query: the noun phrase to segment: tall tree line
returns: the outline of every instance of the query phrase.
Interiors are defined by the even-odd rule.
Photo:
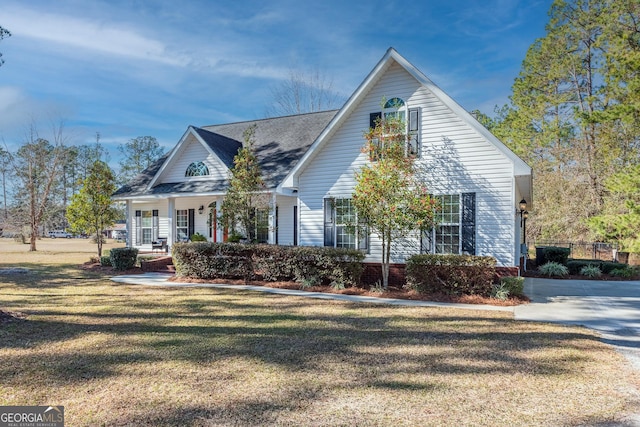
[[[613,191],[609,182],[614,176],[632,172],[634,166],[640,163],[640,3],[636,0],[556,0],[551,7],[545,36],[537,40],[529,49],[513,86],[509,104],[498,110],[495,119],[480,118],[483,123],[534,168],[534,214],[530,218],[529,237],[559,240],[611,239],[593,219],[624,210],[619,195]]]
[[[48,230],[69,228],[68,217],[68,208],[72,199],[76,198],[89,178],[97,162],[106,166],[109,159],[108,151],[100,142],[100,135],[96,134],[96,142],[79,145],[71,145],[69,136],[61,122],[44,133],[39,132],[36,124],[31,124],[17,150],[13,152],[6,148],[0,148],[0,207],[0,232],[21,234],[31,245],[30,250],[36,250],[36,239]],[[120,164],[128,167],[122,167],[120,179],[113,178],[115,184],[124,182],[147,167],[162,154],[159,144],[154,137],[138,137],[118,146],[123,156]]]

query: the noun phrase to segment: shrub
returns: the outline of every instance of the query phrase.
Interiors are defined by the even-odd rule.
[[[547,264],[549,262],[554,262],[559,264],[566,265],[568,261],[568,258],[570,254],[570,248],[558,247],[544,247],[544,258]]]
[[[444,293],[450,295],[475,295],[490,296],[492,289],[496,260],[491,257],[486,257],[466,255],[448,255],[422,254],[413,256],[408,259],[406,268],[407,286],[421,293]]]
[[[333,283],[337,286],[353,286],[358,284],[363,270],[362,261],[365,255],[360,251],[336,248],[265,245],[255,245],[228,243],[191,242],[174,245],[172,253],[177,274],[181,276],[206,279],[217,278],[241,278],[248,279],[260,273],[266,281],[284,281],[295,280],[306,285],[311,286],[323,283],[328,284]]]
[[[173,260],[177,275],[187,277],[202,279],[225,278],[240,278],[248,280],[253,276],[253,269],[250,249],[245,245],[233,243],[190,242],[192,243],[177,243],[173,245],[172,252]]]
[[[138,250],[137,248],[126,247],[124,248],[114,248],[110,250],[110,261],[112,266],[117,270],[126,270],[135,266],[137,260]]]
[[[580,269],[580,274],[588,277],[593,278],[599,277],[603,274],[602,273],[600,269],[597,265],[590,264],[585,266]]]
[[[625,265],[625,267],[620,268],[616,268],[610,271],[610,275],[615,277],[628,278],[633,277],[636,273],[635,269]]]
[[[493,285],[492,290],[490,296],[495,299],[504,300],[508,299],[508,298],[510,294],[509,289],[505,286],[504,282],[499,283],[501,284]]]
[[[524,281],[525,281],[524,277],[517,277],[511,276],[509,277],[504,277],[500,279],[500,284],[507,290],[509,295],[511,295],[519,297],[524,296]]]
[[[537,268],[539,273],[550,277],[560,277],[568,275],[569,271],[567,267],[559,263],[555,262],[547,262],[547,263]]]
[[[100,264],[102,266],[112,266],[111,261],[110,255],[104,255],[99,258]]]
[[[611,274],[613,270],[616,270],[625,269],[629,268],[627,264],[612,262],[602,262],[600,266],[601,270],[604,274]]]
[[[602,272],[602,268],[601,266],[603,262],[600,260],[574,260],[567,261],[566,267],[567,266],[570,274],[580,274],[580,271],[585,267],[590,265],[598,267]]]
[[[190,236],[191,243],[192,242],[206,242],[208,241],[206,237],[203,235],[199,233],[196,233]]]

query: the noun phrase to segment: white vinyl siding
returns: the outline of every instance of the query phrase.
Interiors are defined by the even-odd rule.
[[[294,240],[294,206],[297,206],[297,199],[294,197],[282,196],[278,195],[276,201],[278,208],[278,221],[277,228],[278,244],[283,245],[294,245],[295,241]]]
[[[158,183],[168,183],[183,182],[191,180],[205,180],[209,179],[213,180],[226,179],[228,176],[228,168],[214,155],[209,152],[193,135],[189,135],[181,148],[180,152],[176,153],[169,168],[165,170],[158,181]],[[207,168],[209,172],[209,176],[195,176],[191,177],[185,176],[185,174],[190,165],[195,162],[202,162]]]
[[[327,197],[336,198],[351,198],[355,183],[354,172],[368,161],[367,155],[361,152],[364,142],[363,132],[369,127],[370,112],[381,111],[380,101],[384,98],[399,97],[405,101],[407,108],[420,108],[419,146],[420,157],[417,161],[422,179],[432,194],[447,194],[476,193],[476,231],[475,251],[477,255],[491,255],[497,258],[499,265],[515,265],[513,250],[513,206],[514,183],[512,162],[492,144],[459,117],[444,103],[419,83],[399,65],[393,62],[377,83],[339,127],[333,132],[317,154],[301,173],[299,179],[300,217],[300,244],[305,245],[322,246],[324,241],[322,200]],[[420,251],[420,239],[416,232],[415,238],[405,239],[393,254],[393,262],[402,262],[407,256]],[[371,233],[370,252],[365,261],[370,262],[379,262],[381,254],[381,245],[376,235]]]

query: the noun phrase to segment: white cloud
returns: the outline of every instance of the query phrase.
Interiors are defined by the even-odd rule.
[[[168,54],[166,46],[160,41],[152,39],[122,25],[102,22],[90,19],[83,19],[51,13],[39,12],[29,9],[14,9],[4,10],[3,19],[15,37],[28,37],[42,42],[58,44],[74,48],[79,48],[114,55],[175,65],[180,65],[185,60],[173,54]]]

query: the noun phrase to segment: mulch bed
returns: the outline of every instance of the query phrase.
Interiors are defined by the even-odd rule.
[[[530,301],[527,297],[519,298],[510,298],[506,300],[502,300],[484,297],[476,295],[454,296],[443,294],[422,294],[410,289],[401,288],[390,286],[385,292],[374,292],[363,287],[352,287],[339,290],[335,289],[330,286],[313,286],[303,290],[313,292],[339,294],[384,298],[454,303],[469,304],[478,304],[504,306],[512,306],[524,304]],[[255,280],[245,281],[241,279],[198,279],[174,276],[168,279],[170,282],[203,283],[211,283],[240,285],[263,286],[274,288],[301,290],[300,284],[296,282],[271,282],[259,280]]]
[[[98,262],[93,262],[89,261],[79,266],[80,269],[95,272],[100,273],[111,276],[122,275],[141,274],[146,273],[140,269],[142,268],[136,267],[125,270],[116,270],[110,266],[103,266]]]
[[[476,295],[454,296],[443,294],[421,294],[413,290],[391,286],[384,292],[375,292],[363,287],[353,287],[340,290],[334,289],[330,286],[316,286],[304,289],[304,291],[374,297],[413,300],[469,304],[478,304],[504,306],[513,306],[527,303],[531,300],[526,297],[503,300],[488,298]],[[211,283],[241,285],[264,286],[275,288],[301,290],[300,283],[287,281],[273,282],[258,280],[245,281],[241,279],[197,279],[173,276],[168,281],[194,283]],[[97,272],[108,276],[131,274],[139,274],[146,273],[138,267],[123,271],[117,271],[109,266],[101,266],[100,263],[87,262],[79,267],[82,269]]]

